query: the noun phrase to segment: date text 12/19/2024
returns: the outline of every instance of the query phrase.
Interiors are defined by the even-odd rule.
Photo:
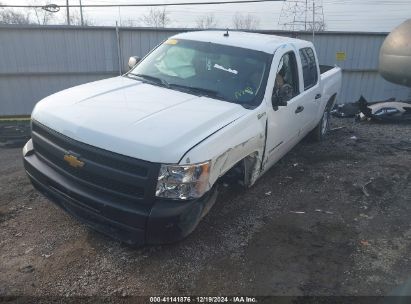
[[[211,296],[197,296],[193,297],[187,296],[167,296],[163,297],[157,296],[159,297],[150,297],[150,303],[259,303],[255,297],[239,296],[228,297],[220,296],[215,297]]]

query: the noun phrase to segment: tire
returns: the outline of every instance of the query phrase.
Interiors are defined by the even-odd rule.
[[[310,139],[311,139],[316,142],[320,142],[324,140],[328,132],[329,128],[330,113],[330,109],[328,105],[327,105],[323,113],[323,115],[320,121],[315,128],[311,131],[310,135]]]

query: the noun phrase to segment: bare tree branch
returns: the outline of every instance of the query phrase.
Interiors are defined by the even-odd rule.
[[[71,25],[80,26],[82,25],[81,20],[81,16],[79,11],[73,11],[75,12],[70,12],[70,23]],[[88,18],[87,13],[86,15],[83,11],[83,25],[85,26],[89,26],[94,25],[94,22],[90,19]]]
[[[203,29],[217,28],[217,22],[215,18],[214,14],[210,14],[212,15],[205,15],[198,18],[197,17],[196,23],[198,28]]]
[[[258,28],[260,22],[259,18],[251,14],[242,15],[242,14],[237,12],[234,16],[233,19],[233,25],[235,29],[254,30]]]
[[[149,12],[141,17],[141,19],[142,23],[149,27],[160,28],[165,28],[170,21],[170,17],[169,19],[168,14],[165,7],[162,9],[151,8]]]
[[[29,13],[25,14],[12,10],[13,9],[0,8],[0,24],[32,24],[32,22],[30,19],[30,15]]]
[[[37,22],[36,23],[40,25],[49,25],[53,18],[53,13],[45,10],[39,7],[34,7],[32,8],[31,8],[34,13]],[[35,1],[33,0],[29,2],[31,6],[32,5],[37,5],[39,4]],[[51,4],[51,0],[47,0],[44,4],[45,6]],[[41,6],[43,4],[42,2]]]

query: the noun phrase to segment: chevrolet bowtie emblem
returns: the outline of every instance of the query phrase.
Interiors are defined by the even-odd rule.
[[[69,154],[65,154],[64,157],[64,161],[65,161],[71,166],[75,168],[81,168],[83,167],[85,163],[84,162],[79,160],[76,156]]]

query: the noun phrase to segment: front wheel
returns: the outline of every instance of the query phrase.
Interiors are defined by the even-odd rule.
[[[318,142],[323,141],[329,129],[330,111],[329,107],[326,107],[324,111],[323,115],[320,121],[315,128],[311,131],[310,136],[311,139]]]

